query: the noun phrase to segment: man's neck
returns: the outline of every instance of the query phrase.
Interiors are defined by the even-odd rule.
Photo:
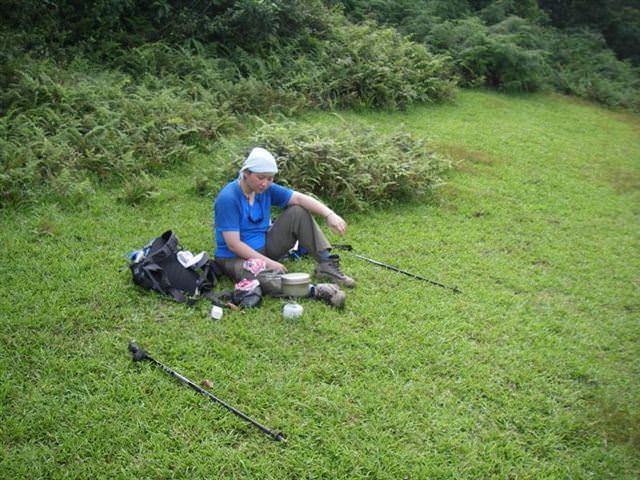
[[[254,195],[254,193],[249,187],[244,180],[245,179],[240,179],[238,183],[243,193],[248,200],[249,200],[253,199]]]

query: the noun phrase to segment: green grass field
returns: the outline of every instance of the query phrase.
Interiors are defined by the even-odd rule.
[[[104,190],[75,206],[43,204],[30,209],[2,211],[0,237],[3,246],[0,345],[0,477],[5,478],[191,478],[330,479],[639,478],[640,466],[640,119],[557,96],[508,96],[479,92],[462,92],[455,104],[414,108],[405,113],[311,113],[298,121],[316,124],[360,123],[387,133],[403,126],[457,163],[435,205],[412,204],[346,217],[350,224],[346,239],[358,252],[463,290],[458,295],[343,255],[344,270],[359,280],[343,313],[303,299],[304,315],[295,321],[282,319],[282,300],[267,299],[261,308],[240,313],[227,312],[220,322],[211,321],[205,300],[191,309],[132,286],[124,255],[171,227],[188,250],[211,250],[211,198],[195,195],[193,176],[212,160],[203,158],[162,177],[158,198],[133,207],[117,201],[115,192]],[[159,360],[197,382],[211,380],[213,393],[289,439],[280,444],[147,363],[133,363],[126,347],[132,338]],[[304,261],[289,270],[312,271],[311,263]]]

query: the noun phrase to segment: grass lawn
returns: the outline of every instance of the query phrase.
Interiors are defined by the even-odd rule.
[[[455,104],[418,107],[404,113],[312,113],[298,121],[322,124],[360,123],[386,133],[401,127],[429,139],[434,148],[452,158],[457,166],[434,204],[412,204],[346,217],[350,224],[346,239],[362,255],[384,261],[462,290],[459,295],[343,255],[343,267],[359,281],[343,313],[303,299],[304,315],[295,321],[282,319],[282,301],[268,298],[261,308],[210,320],[206,301],[190,308],[133,288],[124,255],[171,227],[189,251],[211,250],[211,198],[195,195],[193,177],[210,159],[184,166],[162,178],[159,197],[135,207],[117,201],[113,191],[103,190],[75,206],[43,204],[27,210],[2,211],[0,241],[4,247],[0,269],[4,292],[0,297],[0,478],[373,478],[377,479],[476,478],[639,478],[640,467],[640,120],[555,95],[511,96],[480,92],[461,92]],[[147,363],[133,363],[125,347],[133,337],[157,359],[198,383],[210,379],[213,393],[289,439],[287,445],[278,443]],[[311,271],[312,265],[305,261],[289,269]]]

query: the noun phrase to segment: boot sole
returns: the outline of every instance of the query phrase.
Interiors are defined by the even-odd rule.
[[[325,283],[334,283],[343,287],[351,289],[355,287],[356,286],[355,282],[351,284],[346,283],[343,281],[337,278],[328,275],[318,274],[314,274],[315,279],[318,280],[324,280],[328,281]]]

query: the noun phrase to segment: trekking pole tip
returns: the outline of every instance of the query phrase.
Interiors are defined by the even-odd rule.
[[[274,441],[278,441],[283,443],[287,443],[287,439],[283,436],[281,432],[277,432],[272,437]]]
[[[132,353],[132,357],[133,361],[139,361],[143,360],[147,358],[147,353],[141,348],[137,345],[134,340],[130,340],[129,344],[128,345],[128,350]]]

